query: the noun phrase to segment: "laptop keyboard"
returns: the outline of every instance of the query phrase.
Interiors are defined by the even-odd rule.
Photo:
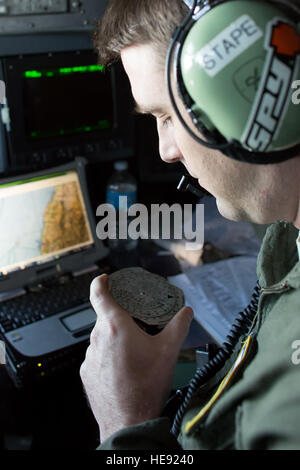
[[[0,303],[0,332],[5,333],[43,319],[81,304],[89,302],[90,290],[90,285],[93,279],[99,275],[99,272],[93,271],[76,277],[64,280],[64,282],[56,282],[41,288],[41,290],[29,292],[19,297],[7,300]]]

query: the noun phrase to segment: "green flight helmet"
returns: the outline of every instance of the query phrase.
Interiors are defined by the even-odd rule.
[[[300,153],[300,93],[296,93],[300,83],[300,31],[297,15],[281,3],[259,0],[232,0],[215,2],[202,2],[194,9],[193,16],[185,25],[177,42],[181,43],[177,53],[177,74],[178,90],[187,110],[198,130],[198,140],[205,145],[222,150],[227,155],[239,160],[257,163],[277,163]]]

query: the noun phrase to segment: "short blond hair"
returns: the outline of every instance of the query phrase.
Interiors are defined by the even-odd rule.
[[[151,43],[160,56],[163,65],[172,36],[174,30],[183,20],[187,16],[188,9],[182,0],[110,0],[104,15],[98,24],[97,29],[94,35],[94,44],[99,56],[99,63],[106,65],[111,63],[119,59],[121,50],[132,45]]]

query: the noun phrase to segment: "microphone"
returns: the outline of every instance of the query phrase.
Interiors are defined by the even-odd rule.
[[[205,196],[212,196],[212,195],[198,184],[193,183],[193,178],[189,177],[191,176],[184,175],[181,178],[179,183],[177,187],[178,190],[184,192],[188,191],[192,193],[199,198],[203,198]]]

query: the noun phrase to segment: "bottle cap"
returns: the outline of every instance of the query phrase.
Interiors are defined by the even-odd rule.
[[[120,171],[127,170],[128,168],[128,162],[124,160],[125,161],[116,161],[114,164],[114,169],[118,171]]]

